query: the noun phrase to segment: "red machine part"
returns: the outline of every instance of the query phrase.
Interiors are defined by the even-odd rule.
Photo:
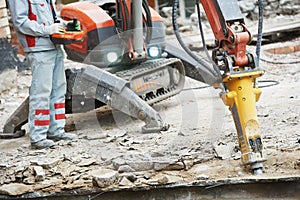
[[[93,30],[104,27],[114,26],[114,22],[112,19],[105,11],[95,4],[87,2],[78,2],[76,3],[69,4],[65,6],[64,6],[62,10],[61,11],[61,15],[64,20],[72,20],[75,15],[77,19],[79,22],[80,20],[82,32],[83,30],[85,34],[84,37],[84,41],[80,43],[74,43],[67,46],[67,48],[68,48],[81,53],[87,53],[88,49],[87,40],[88,40],[87,35],[87,33]]]
[[[75,42],[82,42],[84,38],[84,32],[82,31],[68,31],[64,34],[55,34],[51,35],[51,38],[54,43],[59,44],[66,44],[64,45],[73,44]]]
[[[77,3],[72,3],[64,6],[61,11],[61,17],[65,20],[72,20],[75,16],[80,23],[82,31],[84,31],[84,41],[79,43],[75,43],[65,46],[69,49],[83,54],[87,54],[89,49],[88,44],[89,39],[94,40],[93,38],[88,38],[88,33],[93,31],[97,31],[97,29],[103,29],[109,27],[115,27],[115,23],[113,19],[107,14],[108,13],[96,4],[88,2],[75,2]],[[153,23],[154,22],[161,22],[163,21],[161,17],[154,9],[150,8]],[[106,33],[112,36],[115,33]],[[129,4],[130,0],[127,0],[126,3]],[[129,8],[130,10],[130,6],[126,6]],[[122,14],[124,11],[122,8]],[[123,18],[129,20],[131,19]]]
[[[234,55],[234,59],[235,65],[240,66],[244,66],[249,64],[249,60],[246,54],[246,46],[251,40],[251,35],[247,28],[244,24],[231,24],[230,22],[226,22],[226,26],[227,32],[224,32],[224,28],[222,27],[221,20],[218,14],[215,6],[212,0],[200,0],[201,4],[202,4],[212,29],[215,37],[218,41],[219,48],[221,48],[227,51],[229,55]],[[242,27],[242,31],[233,30],[236,28],[239,29],[238,26]]]

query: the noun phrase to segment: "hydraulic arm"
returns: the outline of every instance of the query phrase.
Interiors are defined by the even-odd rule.
[[[257,69],[257,65],[256,60],[253,54],[247,52],[246,47],[251,40],[251,35],[244,22],[242,14],[236,0],[200,0],[212,29],[216,39],[217,48],[213,50],[212,59],[218,67],[222,75],[222,83],[224,90],[222,97],[224,104],[228,106],[232,114],[235,124],[238,136],[238,140],[242,156],[242,160],[244,164],[250,164],[255,174],[262,174],[262,166],[261,162],[265,161],[266,159],[258,122],[255,103],[258,101],[262,91],[256,86],[256,79],[264,74],[263,70]]]

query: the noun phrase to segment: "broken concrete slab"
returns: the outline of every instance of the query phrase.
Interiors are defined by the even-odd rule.
[[[26,193],[33,192],[33,186],[29,185],[27,185],[19,183],[9,183],[11,184],[7,184],[0,186],[0,194],[5,194],[13,196],[21,195]]]
[[[57,165],[59,165],[57,164],[65,159],[61,157],[62,158],[49,158],[45,157],[41,158],[42,157],[38,158],[37,158],[31,161],[31,164],[36,164],[36,165],[44,167],[46,169],[50,169]]]
[[[128,165],[121,165],[120,167],[119,165],[118,171],[119,173],[130,172],[135,172],[135,170],[131,167]]]
[[[72,190],[84,187],[87,185],[87,182],[83,180],[77,180],[72,183],[64,185],[60,188],[63,190]]]
[[[62,186],[63,181],[61,179],[55,178],[50,178],[52,179],[41,181],[43,182],[40,182],[32,187],[34,187],[34,190],[39,190],[44,189],[50,187],[57,187],[61,188]]]
[[[151,161],[140,161],[136,160],[138,161],[126,161],[127,164],[136,171],[145,171],[153,169],[154,165],[155,164]]]
[[[97,164],[97,161],[95,159],[91,158],[89,159],[83,159],[79,164],[78,162],[77,166],[82,167],[89,166],[93,164]]]
[[[76,166],[72,163],[68,162],[65,162],[61,163],[61,164],[57,166],[57,170],[56,172],[62,175],[63,178],[69,177],[72,172],[76,170]]]

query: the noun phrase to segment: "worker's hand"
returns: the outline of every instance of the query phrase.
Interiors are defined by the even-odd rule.
[[[50,32],[51,36],[53,34],[65,34],[66,31],[65,30],[63,26],[59,23],[55,23],[51,25],[50,26]]]

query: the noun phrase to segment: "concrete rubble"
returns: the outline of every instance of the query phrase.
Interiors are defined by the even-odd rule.
[[[263,0],[264,12],[264,18],[276,18],[280,19],[286,16],[295,16],[300,14],[300,1],[288,0]],[[252,24],[258,20],[259,12],[258,1],[248,0],[238,0],[238,3],[244,16],[246,21],[246,25]],[[198,31],[198,14],[194,12],[189,19],[183,19],[178,16],[177,23],[178,23],[179,31],[181,32]],[[174,33],[172,25],[172,7],[164,7],[161,11],[166,17],[164,22],[166,26],[166,34],[172,34]],[[210,29],[209,23],[207,22],[206,15],[203,8],[200,5],[201,20],[203,24],[201,25],[206,29]],[[208,34],[212,32],[210,30],[206,30]]]
[[[275,16],[282,15],[296,15],[300,13],[300,3],[299,1],[287,0],[265,0],[263,1],[264,9],[264,16],[268,18],[277,17]],[[242,11],[245,15],[247,17],[253,20],[257,20],[258,12],[258,5],[257,1],[245,0],[238,0],[240,6]]]

